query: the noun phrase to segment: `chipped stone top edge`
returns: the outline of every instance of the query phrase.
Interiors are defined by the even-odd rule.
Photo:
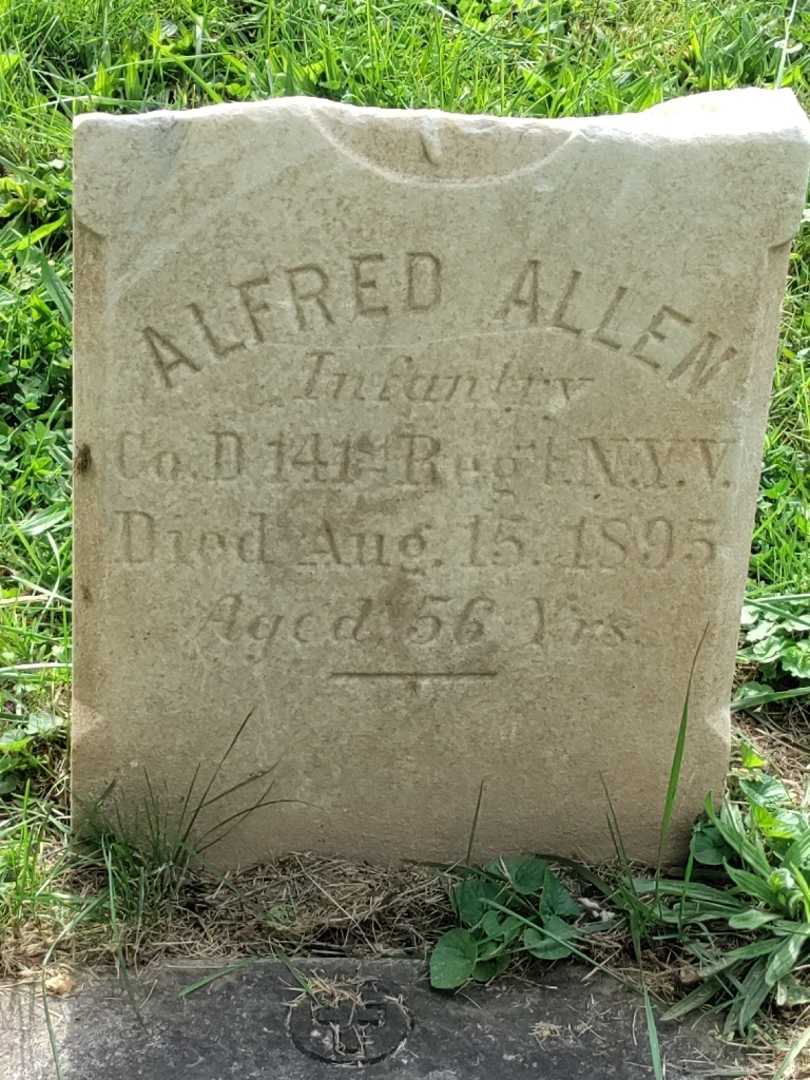
[[[175,123],[214,123],[237,117],[253,120],[272,115],[308,115],[317,110],[358,120],[371,119],[419,121],[424,116],[441,117],[447,122],[480,130],[495,127],[503,131],[556,130],[586,135],[611,134],[647,137],[676,141],[700,139],[706,137],[737,139],[755,136],[802,142],[810,148],[810,120],[791,89],[740,88],[733,90],[714,91],[674,98],[639,112],[584,117],[556,118],[501,117],[485,114],[464,114],[425,109],[404,110],[351,105],[317,97],[293,96],[256,101],[219,104],[187,110],[157,110],[145,113],[122,115],[94,112],[74,116],[74,133],[86,128],[119,129]]]

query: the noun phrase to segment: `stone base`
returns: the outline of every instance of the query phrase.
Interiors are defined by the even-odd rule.
[[[454,996],[430,991],[422,964],[401,960],[366,962],[298,958],[290,963],[259,961],[217,978],[182,997],[180,992],[218,970],[182,965],[131,978],[130,995],[113,977],[91,978],[70,997],[47,999],[63,1080],[165,1080],[182,1077],[197,1080],[333,1080],[348,1069],[365,1071],[376,1080],[510,1080],[529,1076],[538,1080],[648,1080],[652,1073],[642,1001],[607,976],[589,977],[586,968],[564,965],[538,973],[536,981],[505,980],[492,987],[475,987]],[[5,1080],[52,1080],[56,1075],[41,993],[28,986],[0,993],[0,1024]],[[668,1080],[747,1075],[743,1059],[714,1038],[709,1018],[683,1025],[658,1024]]]

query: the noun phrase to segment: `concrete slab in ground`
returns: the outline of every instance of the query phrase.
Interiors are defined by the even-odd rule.
[[[347,1070],[361,1070],[373,1080],[604,1080],[645,1080],[653,1075],[641,1000],[608,977],[586,978],[587,970],[564,966],[550,970],[535,983],[508,981],[447,996],[430,991],[422,964],[400,960],[369,962],[298,959],[288,966],[279,962],[258,963],[221,976],[183,997],[181,991],[215,969],[184,966],[130,979],[130,995],[114,977],[91,977],[71,996],[48,1000],[61,1073],[56,1073],[41,994],[31,986],[0,992],[0,1038],[5,1066],[3,1080],[277,1080],[334,1080]],[[743,1057],[714,1039],[708,1019],[688,1025],[659,1025],[668,1079],[745,1076]]]

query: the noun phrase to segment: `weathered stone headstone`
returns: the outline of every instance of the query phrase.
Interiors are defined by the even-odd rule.
[[[681,844],[708,791],[720,792],[728,760],[730,687],[789,240],[800,217],[808,160],[808,123],[790,91],[743,90],[681,99],[632,116],[543,121],[360,109],[303,98],[128,117],[82,116],[76,125],[77,347],[76,363],[77,631],[73,764],[77,815],[114,780],[113,799],[137,816],[151,788],[166,811],[178,814],[199,764],[193,806],[245,716],[252,715],[218,774],[197,828],[213,859],[234,864],[300,848],[360,857],[463,858],[482,784],[474,855],[530,849],[599,858],[613,852],[605,818],[608,789],[630,854],[652,859],[691,664],[700,640],[673,843]],[[237,817],[250,803],[289,800]]]

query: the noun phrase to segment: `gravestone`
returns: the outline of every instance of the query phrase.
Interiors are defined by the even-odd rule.
[[[634,115],[548,121],[376,110],[298,98],[124,117],[85,115],[76,124],[76,648],[73,801],[79,823],[99,796],[143,821],[150,800],[176,821],[203,800],[194,830],[215,863],[245,863],[296,848],[378,860],[463,858],[478,806],[473,857],[528,850],[608,858],[607,791],[630,855],[653,860],[675,741],[694,660],[687,745],[669,851],[679,852],[708,792],[720,793],[728,761],[731,682],[789,243],[800,217],[808,163],[808,122],[791,93],[749,89],[683,98]]]

